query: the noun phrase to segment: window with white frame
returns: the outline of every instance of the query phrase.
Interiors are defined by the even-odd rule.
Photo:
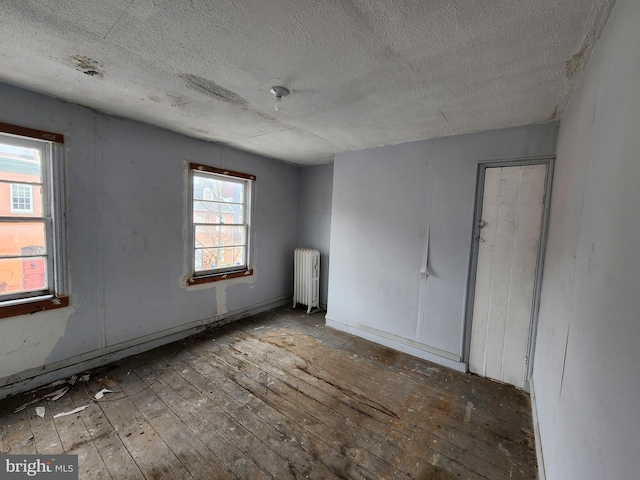
[[[10,185],[11,201],[11,213],[33,213],[32,185],[28,184],[23,184],[13,183]]]
[[[61,135],[38,131],[0,123],[0,317],[14,315],[67,305],[63,235],[63,139]],[[37,302],[36,306],[31,305],[25,309],[19,306]]]
[[[189,172],[190,176],[191,207],[190,216],[191,225],[189,242],[191,246],[190,265],[191,276],[189,282],[193,284],[253,274],[250,265],[250,227],[252,186],[256,179],[253,175],[230,171],[202,165],[190,164]]]

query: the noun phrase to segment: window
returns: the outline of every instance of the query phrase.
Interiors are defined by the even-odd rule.
[[[63,160],[62,136],[0,123],[0,317],[23,314],[67,305],[63,240]]]
[[[190,215],[191,229],[190,284],[195,284],[248,275],[253,273],[250,267],[250,229],[252,184],[256,181],[255,176],[201,165],[190,164],[190,176],[191,208]]]
[[[11,213],[33,213],[32,200],[32,185],[28,184],[10,184],[11,198]]]

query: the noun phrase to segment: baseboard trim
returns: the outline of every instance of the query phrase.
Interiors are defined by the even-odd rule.
[[[367,326],[344,321],[339,321],[326,317],[326,326],[342,331],[346,332],[365,339],[394,349],[408,354],[464,373],[467,369],[466,364],[462,362],[460,356],[455,354],[386,332]]]
[[[536,455],[538,470],[538,480],[546,480],[546,475],[543,451],[539,426],[537,410],[537,406],[534,381],[532,377],[530,381],[530,392],[532,411],[532,416],[533,424]]]
[[[278,297],[229,312],[168,329],[76,356],[41,367],[31,369],[0,379],[0,399],[42,386],[52,382],[86,370],[93,369],[129,356],[141,353],[182,339],[213,326],[221,326],[258,313],[287,304],[291,301],[291,295]]]

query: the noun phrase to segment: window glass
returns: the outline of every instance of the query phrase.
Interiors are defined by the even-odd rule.
[[[211,275],[233,271],[248,269],[249,237],[249,204],[247,200],[250,196],[251,181],[247,175],[235,176],[229,172],[222,174],[210,170],[218,170],[208,167],[191,165],[191,217],[192,221],[191,238],[192,249],[191,261],[192,277]]]
[[[54,163],[57,150],[52,142],[12,134],[0,133],[0,306],[7,302],[45,295],[56,295],[61,293],[63,272],[62,255],[57,253],[55,246],[61,226],[56,214],[56,206],[62,206],[62,202],[54,198]]]

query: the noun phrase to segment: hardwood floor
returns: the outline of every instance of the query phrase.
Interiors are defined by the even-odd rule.
[[[80,479],[332,479],[536,479],[537,475],[529,397],[524,392],[471,375],[465,375],[325,327],[323,313],[307,315],[303,309],[281,308],[252,317],[128,359],[91,373],[89,382],[78,381],[57,401],[42,399],[15,413],[20,406],[64,386],[60,385],[0,401],[0,453],[45,454],[66,453],[79,455]],[[53,419],[54,415],[86,405],[82,412]],[[104,387],[114,391],[97,401],[92,397]],[[36,414],[36,407],[45,406],[44,419]]]

